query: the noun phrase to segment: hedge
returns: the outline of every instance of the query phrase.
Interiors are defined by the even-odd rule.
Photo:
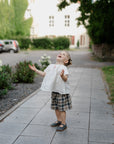
[[[66,37],[58,37],[51,39],[52,38],[47,38],[43,37],[45,38],[39,38],[30,40],[32,39],[28,38],[17,38],[17,40],[19,43],[20,48],[23,49],[27,49],[31,47],[33,48],[42,49],[48,49],[59,50],[68,49],[70,45],[70,42],[68,38]]]

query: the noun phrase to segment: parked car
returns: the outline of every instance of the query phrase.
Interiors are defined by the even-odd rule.
[[[0,41],[0,52],[2,52],[3,51],[4,43],[1,39]]]
[[[9,51],[10,53],[14,53],[14,52],[17,53],[15,52],[19,52],[20,49],[19,46],[18,42],[15,40],[3,40],[4,45],[3,50],[3,51],[7,51],[5,52]]]

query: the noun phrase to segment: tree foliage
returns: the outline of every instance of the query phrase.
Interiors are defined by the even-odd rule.
[[[2,1],[4,0],[0,1],[0,39],[6,39],[15,37],[20,36],[29,36],[30,34],[30,27],[32,23],[32,18],[31,18],[27,20],[24,19],[24,15],[28,5],[28,1],[26,0],[21,1],[19,0],[10,0],[10,4],[9,5],[8,0]]]
[[[87,30],[89,35],[93,42],[93,43],[97,44],[102,43],[107,43],[109,44],[114,43],[114,0],[97,0],[93,2],[93,0],[70,0],[70,2],[67,2],[67,0],[62,0],[59,4],[58,6],[60,10],[61,10],[72,3],[75,3],[80,2],[79,11],[81,12],[81,16],[78,19],[78,25],[83,24]]]

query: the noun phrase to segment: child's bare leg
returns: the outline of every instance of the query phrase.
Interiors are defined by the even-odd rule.
[[[55,113],[58,121],[62,121],[61,116],[61,112],[59,110],[55,110]]]
[[[62,111],[60,112],[62,123],[63,124],[65,125],[66,123],[66,112],[64,111]]]

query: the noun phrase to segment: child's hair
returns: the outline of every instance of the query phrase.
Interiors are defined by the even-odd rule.
[[[67,55],[68,59],[68,63],[65,63],[65,67],[66,66],[72,65],[72,60],[70,55],[69,52],[65,51]]]

